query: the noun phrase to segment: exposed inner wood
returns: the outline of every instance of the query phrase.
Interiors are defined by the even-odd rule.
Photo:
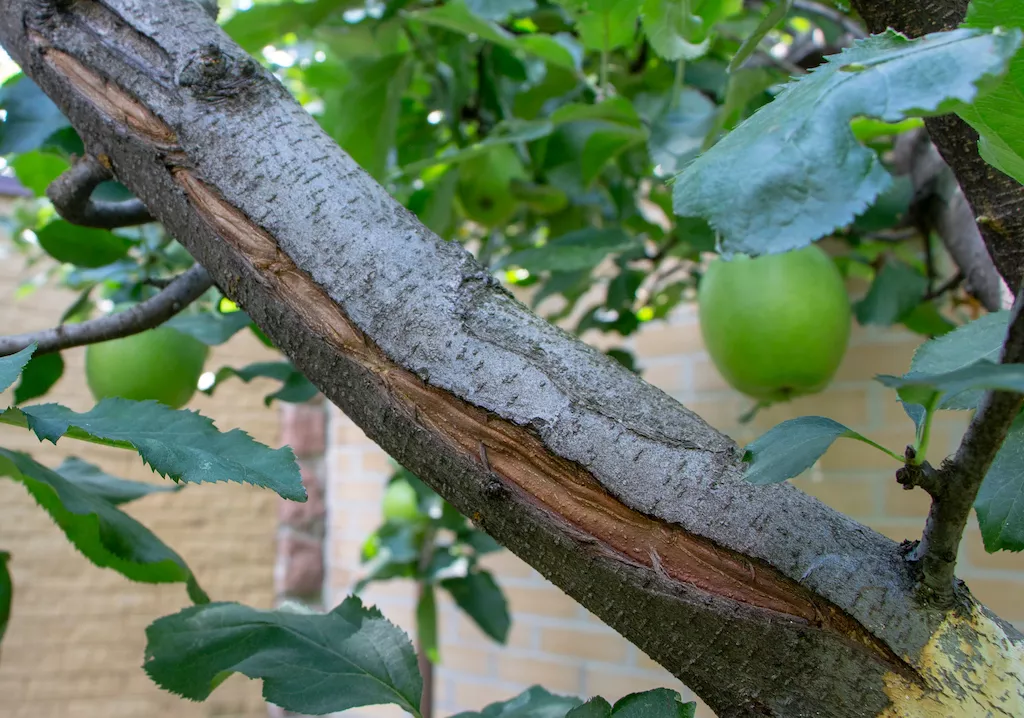
[[[480,463],[501,489],[526,496],[569,531],[607,556],[654,571],[662,577],[722,598],[781,614],[777,618],[836,633],[876,654],[899,674],[916,677],[916,672],[889,648],[842,611],[768,565],[690,533],[678,526],[641,514],[618,501],[585,469],[552,453],[534,433],[425,382],[417,376],[393,362],[347,318],[339,306],[279,248],[274,238],[221,197],[220,193],[199,178],[180,149],[174,131],[137,100],[67,54],[50,47],[37,35],[35,39],[50,67],[63,76],[73,89],[106,117],[160,149],[167,167],[198,213],[217,235],[233,247],[252,267],[269,292],[301,317],[306,326],[344,355],[376,375],[393,400],[395,406],[465,456]]]

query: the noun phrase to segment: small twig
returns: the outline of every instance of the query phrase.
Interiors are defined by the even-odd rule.
[[[147,277],[140,283],[160,289],[164,289],[174,282],[179,277],[160,278],[162,277]]]
[[[92,193],[99,184],[113,178],[111,170],[94,157],[88,156],[78,159],[46,189],[46,193],[59,215],[68,221],[82,226],[107,229],[138,225],[154,221],[152,216],[140,200],[134,199],[117,202],[111,202],[91,199]]]
[[[863,38],[867,36],[866,30],[854,20],[836,9],[811,0],[793,0],[793,8],[809,14],[813,14],[826,19],[842,27],[847,34],[857,39]]]
[[[922,299],[925,301],[933,300],[958,287],[964,282],[965,276],[962,271],[958,271],[954,276],[933,290],[926,293]]]
[[[959,545],[978,491],[1024,401],[1024,396],[1014,392],[991,391],[986,393],[953,458],[945,462],[934,477],[926,477],[927,483],[920,483],[932,496],[932,504],[922,538],[912,555],[921,567],[921,585],[932,602],[946,609],[953,604],[954,572]],[[1024,361],[1024,296],[1019,294],[1003,348],[1002,363],[1019,363]]]
[[[100,342],[132,335],[158,326],[180,312],[214,285],[206,269],[197,264],[177,278],[157,295],[123,312],[75,324],[65,324],[38,332],[0,337],[0,356],[5,356],[18,352],[33,343],[37,344],[36,355],[50,353],[73,347]]]

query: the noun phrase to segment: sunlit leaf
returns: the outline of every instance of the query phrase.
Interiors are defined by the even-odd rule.
[[[59,219],[51,222],[36,232],[40,246],[52,257],[58,261],[86,268],[94,268],[103,267],[125,257],[132,245],[132,241],[106,230],[79,226]]]
[[[1020,120],[1024,115],[1024,50],[1018,50],[1010,64],[1008,71],[996,88],[979,99],[972,105],[958,110],[958,114],[980,134],[979,148],[982,158],[1024,185],[1024,129]],[[1024,28],[1024,4],[1016,0],[971,0],[964,27],[991,29],[999,27]]]
[[[992,33],[979,30],[958,30],[909,40],[891,31],[864,39],[788,86],[782,93],[687,167],[675,180],[673,209],[681,216],[703,216],[722,235],[724,251],[752,254],[777,253],[800,247],[845,224],[861,213],[892,180],[875,153],[856,142],[849,123],[856,116],[870,116],[892,122],[911,116],[947,111],[957,101],[971,101],[978,93],[977,83],[992,79],[1002,71],[1020,43],[1020,30]]]

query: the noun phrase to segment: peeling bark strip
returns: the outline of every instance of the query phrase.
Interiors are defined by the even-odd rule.
[[[0,42],[68,115],[94,155],[107,158],[118,175],[319,388],[384,448],[517,554],[696,690],[722,716],[923,716],[976,695],[977,716],[1024,696],[1018,670],[1020,635],[981,614],[965,591],[961,602],[973,620],[955,622],[918,604],[911,572],[898,546],[788,486],[753,487],[742,480],[739,453],[731,441],[621,366],[537,318],[506,294],[462,248],[434,236],[348,158],[286,92],[187,0],[79,0],[59,7],[36,0],[0,0]],[[981,693],[981,683],[999,684],[999,693]]]

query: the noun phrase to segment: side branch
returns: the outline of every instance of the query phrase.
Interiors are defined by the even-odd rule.
[[[959,545],[971,510],[981,485],[1024,401],[1024,396],[1011,392],[992,391],[987,393],[969,427],[955,456],[944,464],[931,481],[918,483],[933,496],[932,504],[922,539],[914,553],[914,558],[920,562],[922,572],[921,583],[933,601],[942,607],[951,606],[954,596],[954,570]],[[1002,363],[1019,363],[1024,361],[1024,294],[1017,299],[1014,317],[1009,328],[1002,356]]]
[[[129,336],[158,326],[180,312],[214,285],[206,270],[197,264],[173,281],[157,295],[123,312],[75,324],[66,324],[39,332],[0,337],[0,356],[12,355],[35,342],[38,346],[36,355],[50,353],[73,347]]]
[[[97,186],[113,177],[111,171],[99,160],[90,156],[77,159],[71,167],[50,184],[46,192],[59,215],[69,222],[82,226],[107,229],[144,224],[154,220],[143,203],[137,199],[114,202],[94,200],[90,197]]]

